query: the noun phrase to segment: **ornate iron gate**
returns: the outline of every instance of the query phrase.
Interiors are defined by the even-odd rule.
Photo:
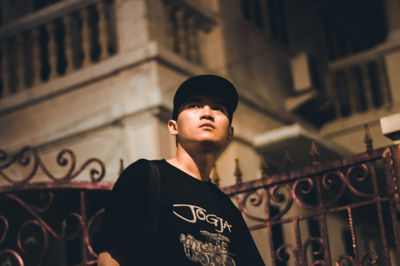
[[[26,147],[18,154],[8,159],[5,152],[1,152],[1,160],[0,173],[2,185],[0,189],[0,265],[94,265],[97,261],[95,242],[105,204],[108,191],[112,188],[112,184],[100,182],[105,174],[105,166],[99,159],[89,159],[76,170],[76,156],[71,150],[62,150],[57,157],[57,165],[66,169],[64,177],[57,177],[49,172],[36,150]],[[11,176],[9,173],[15,164],[27,170],[23,176]],[[77,181],[84,171],[88,172],[90,181]],[[48,180],[44,182],[32,182],[40,174]],[[88,171],[91,166],[95,167]]]
[[[301,170],[278,176],[267,176],[255,181],[221,189],[233,199],[247,219],[251,230],[265,230],[269,252],[268,265],[400,265],[400,229],[399,225],[400,213],[399,175],[400,171],[400,146],[390,146],[322,165],[315,162],[314,166]]]
[[[316,160],[312,167],[291,171],[286,174],[270,176],[264,171],[260,179],[244,183],[240,182],[240,171],[237,171],[238,185],[222,188],[238,206],[247,220],[250,230],[259,231],[259,235],[266,234],[260,243],[267,265],[396,265],[400,263],[400,229],[399,225],[400,207],[399,175],[400,171],[400,146],[390,146],[321,165]],[[0,155],[0,173],[2,185],[0,189],[0,265],[94,265],[97,259],[95,242],[107,194],[113,185],[101,182],[105,174],[104,164],[99,159],[89,159],[77,169],[75,156],[71,150],[62,150],[57,157],[57,165],[67,168],[65,176],[56,177],[48,171],[36,150],[25,147],[20,153],[10,158],[2,151]],[[30,169],[23,178],[16,179],[9,173],[14,164]],[[47,182],[34,182],[33,177],[42,171],[42,176],[48,178]],[[87,172],[91,181],[78,181],[78,176]]]

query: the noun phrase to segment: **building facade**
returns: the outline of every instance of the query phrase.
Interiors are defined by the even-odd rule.
[[[105,162],[107,171],[104,181],[115,182],[121,167],[121,158],[126,165],[140,158],[165,158],[174,154],[176,140],[169,136],[166,125],[171,116],[172,98],[177,86],[190,75],[209,73],[219,74],[232,80],[238,89],[240,100],[234,120],[235,138],[221,153],[216,165],[220,178],[220,187],[235,184],[235,158],[239,163],[244,181],[261,177],[259,166],[261,156],[274,172],[283,171],[285,155],[290,154],[295,168],[311,164],[308,154],[311,140],[315,140],[321,154],[321,160],[328,161],[364,151],[364,133],[366,124],[376,147],[388,146],[392,142],[381,134],[379,118],[400,112],[400,34],[399,1],[393,0],[349,3],[345,1],[285,0],[65,0],[54,1],[2,0],[0,33],[1,50],[0,148],[12,154],[27,145],[39,148],[45,158],[52,158],[62,147],[72,149],[82,159],[95,156]],[[49,159],[48,163],[56,173],[62,171]]]

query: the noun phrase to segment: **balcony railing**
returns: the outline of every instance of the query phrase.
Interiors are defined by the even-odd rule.
[[[71,0],[60,2],[15,22],[0,29],[1,55],[1,82],[0,97],[4,97],[44,83],[54,79],[59,76],[66,75],[78,69],[83,68],[100,61],[114,54],[117,50],[115,37],[115,23],[113,15],[112,1],[104,0],[97,0],[83,1]]]
[[[198,64],[202,64],[202,56],[201,45],[203,41],[202,35],[210,31],[212,27],[215,23],[215,19],[210,11],[193,1],[175,0],[163,0],[163,4],[166,18],[167,44],[168,48],[177,54],[194,63]]]
[[[371,56],[366,53],[365,56],[360,55],[359,58],[350,58],[341,62],[333,64],[332,71],[332,90],[335,113],[337,118],[350,116],[352,114],[364,112],[385,106],[390,105],[392,101],[384,55],[380,54]]]
[[[264,236],[262,247],[268,255],[266,265],[395,265],[400,261],[400,225],[399,221],[400,205],[400,146],[397,145],[367,152],[322,165],[314,158],[313,162],[314,166],[298,170],[290,170],[287,174],[270,176],[264,171],[261,179],[226,187],[221,189],[237,204],[246,219],[250,230]]]

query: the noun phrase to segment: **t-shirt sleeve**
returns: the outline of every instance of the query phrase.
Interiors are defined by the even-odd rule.
[[[238,233],[239,233],[239,237],[241,244],[240,248],[242,256],[239,258],[240,260],[238,264],[239,265],[265,266],[265,264],[252,237],[252,236],[243,218],[242,214],[240,210],[236,209],[239,221],[241,229]]]
[[[143,239],[144,211],[147,199],[146,197],[148,188],[148,161],[142,159],[132,164],[122,172],[111,192],[105,211],[100,233],[99,251],[117,250],[132,256],[139,256],[141,243],[140,239]],[[136,252],[138,254],[132,254]]]

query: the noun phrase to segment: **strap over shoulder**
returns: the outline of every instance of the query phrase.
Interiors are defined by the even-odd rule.
[[[161,184],[161,179],[159,167],[155,161],[149,161],[149,173],[148,180],[149,188],[148,192],[146,214],[147,214],[145,226],[144,242],[143,249],[142,265],[148,266],[152,266],[152,259],[154,258],[156,246],[156,235],[157,231],[160,208]]]

